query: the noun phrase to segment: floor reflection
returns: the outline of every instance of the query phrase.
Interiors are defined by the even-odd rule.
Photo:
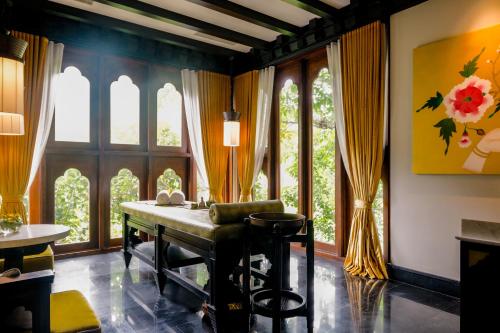
[[[201,301],[185,290],[174,283],[167,282],[163,297],[156,289],[154,272],[150,267],[133,258],[129,270],[125,269],[120,252],[61,260],[56,262],[56,273],[53,291],[77,289],[83,292],[101,319],[104,333],[111,332],[206,332],[210,330],[202,323]],[[314,322],[315,332],[459,332],[459,303],[457,299],[392,281],[369,280],[345,274],[340,261],[315,258],[315,318]],[[291,287],[305,296],[305,259],[301,254],[293,253],[291,260]],[[183,269],[181,273],[189,276],[200,285],[205,285],[208,278],[205,265],[199,265],[187,269]],[[291,318],[285,321],[285,332],[301,333],[306,331],[306,320],[302,318]],[[270,332],[271,319],[258,316],[252,332]]]
[[[374,280],[350,275],[349,273],[345,272],[344,274],[347,286],[347,291],[351,309],[352,323],[355,331],[364,333],[376,331],[376,326],[379,310],[381,311],[381,315],[383,315],[384,307],[382,303],[383,293],[387,285],[388,281],[384,280]]]

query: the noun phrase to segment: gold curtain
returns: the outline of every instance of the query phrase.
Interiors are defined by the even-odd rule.
[[[223,112],[228,111],[230,106],[230,80],[229,76],[205,71],[199,71],[198,76],[199,96],[204,158],[209,184],[210,197],[209,201],[224,202],[223,192],[228,168],[228,147],[223,146]]]
[[[254,170],[257,112],[258,87],[259,75],[259,71],[255,70],[238,76],[234,80],[234,101],[235,111],[240,113],[240,145],[237,150],[238,168],[238,175],[241,192],[239,202],[245,202],[252,201],[252,186]]]
[[[46,53],[48,45],[48,39],[33,35],[14,31],[13,36],[28,42],[28,46],[25,54],[24,81],[25,88],[24,97],[24,114],[25,134],[21,136],[0,136],[0,194],[2,198],[1,214],[19,214],[25,223],[27,221],[25,208],[23,204],[23,198],[27,188],[28,184],[41,105],[43,82],[43,76],[45,64]]]
[[[345,270],[353,275],[366,276],[372,278],[387,279],[387,273],[381,250],[371,205],[376,193],[377,187],[381,174],[383,159],[385,84],[386,51],[385,28],[379,21],[345,34],[341,38],[342,86],[349,174],[354,194],[355,202],[347,253],[344,265]]]

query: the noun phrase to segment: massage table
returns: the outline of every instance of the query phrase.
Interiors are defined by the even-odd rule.
[[[211,323],[215,332],[223,332],[223,322],[238,313],[244,318],[248,318],[248,311],[245,307],[242,296],[235,298],[233,293],[227,292],[233,290],[241,271],[239,263],[243,253],[243,243],[247,228],[242,221],[252,212],[283,212],[284,208],[280,200],[269,200],[260,202],[233,204],[214,204],[210,209],[199,209],[193,210],[183,206],[157,206],[155,201],[126,202],[120,205],[123,213],[123,251],[126,267],[128,268],[132,255],[149,265],[155,270],[158,289],[162,294],[167,278],[185,288],[201,299],[206,302]],[[202,286],[180,274],[179,268],[205,262],[209,273],[208,286]],[[142,232],[155,240],[144,243],[138,232]],[[285,269],[289,269],[289,265],[285,264]],[[231,316],[223,315],[230,312]]]

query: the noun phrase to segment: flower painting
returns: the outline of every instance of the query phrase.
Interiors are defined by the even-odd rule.
[[[415,173],[430,174],[500,174],[500,25],[424,45],[414,50],[414,66],[413,169]]]

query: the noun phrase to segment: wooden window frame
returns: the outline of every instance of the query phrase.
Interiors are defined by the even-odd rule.
[[[121,246],[121,239],[110,239],[110,200],[111,180],[121,169],[128,168],[139,180],[140,200],[154,199],[156,195],[156,179],[165,169],[172,168],[182,179],[182,189],[188,198],[196,198],[196,172],[187,135],[187,127],[183,107],[182,128],[182,147],[156,147],[156,106],[157,86],[171,82],[182,95],[182,83],[180,69],[148,63],[144,61],[106,54],[102,54],[66,46],[62,68],[69,66],[76,66],[90,82],[91,96],[90,143],[55,142],[53,122],[47,148],[39,170],[39,179],[36,183],[39,192],[30,191],[30,202],[36,207],[40,207],[38,216],[29,216],[42,223],[54,223],[54,182],[56,175],[63,174],[66,169],[73,167],[78,169],[89,179],[91,195],[90,209],[93,237],[91,242],[55,246],[57,256],[67,256],[73,253],[88,253],[105,252]],[[128,75],[140,91],[140,145],[113,144],[109,143],[110,135],[110,84],[121,75]],[[93,162],[94,169],[90,170],[90,166],[86,166],[82,169],[77,166],[88,160]]]
[[[321,68],[328,68],[326,49],[322,48],[277,65],[274,84],[268,159],[268,177],[270,198],[280,198],[280,146],[279,131],[280,127],[279,116],[279,102],[280,92],[286,80],[291,79],[297,86],[299,93],[299,199],[299,213],[305,214],[307,218],[312,218],[313,212],[312,171],[312,154],[312,86]],[[341,258],[346,256],[353,209],[354,196],[342,160],[338,143],[336,139],[336,164],[335,185],[336,189],[335,202],[335,243],[331,244],[315,241],[315,254],[330,258]],[[389,223],[389,187],[388,148],[385,155],[382,180],[384,184],[384,256],[387,262],[389,256],[390,246]]]

